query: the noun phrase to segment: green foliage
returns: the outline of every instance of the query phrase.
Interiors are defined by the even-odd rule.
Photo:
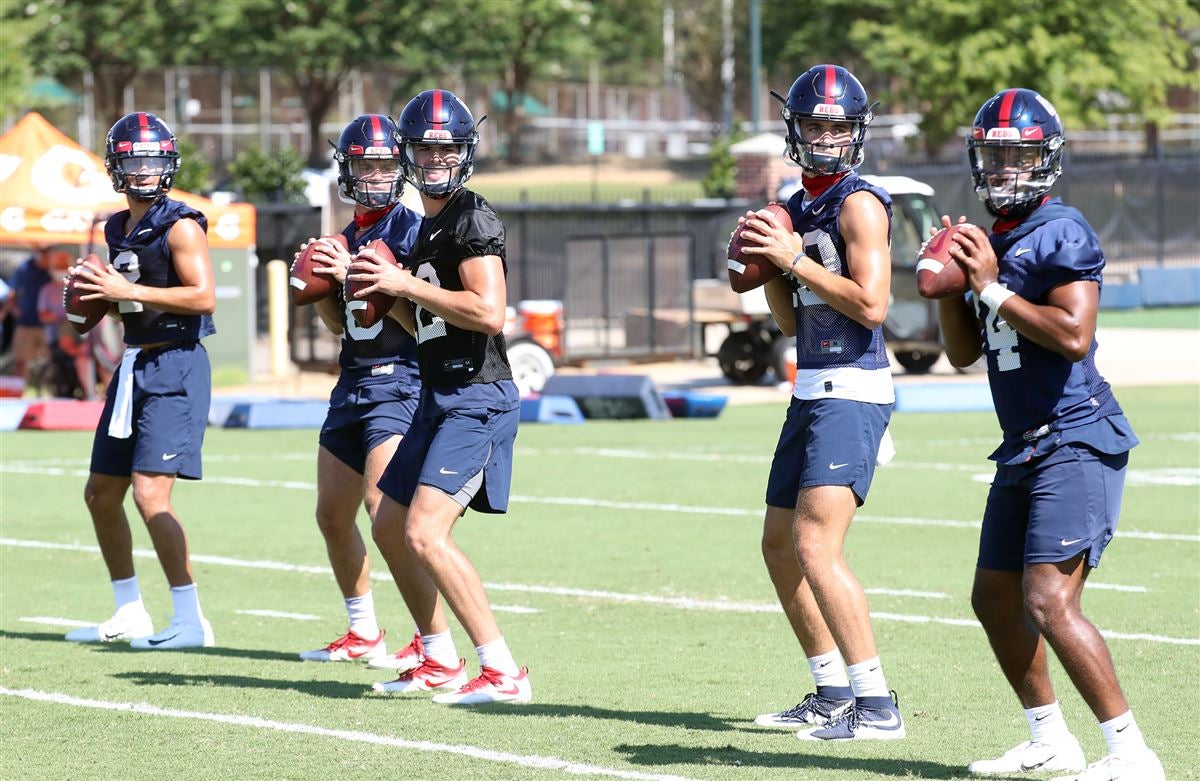
[[[896,82],[893,100],[924,112],[921,126],[927,146],[934,149],[954,137],[956,129],[969,124],[981,103],[1001,89],[1019,86],[1038,90],[1056,105],[1067,129],[1099,121],[1103,114],[1114,110],[1141,114],[1154,123],[1169,115],[1166,100],[1170,85],[1197,85],[1197,74],[1185,33],[1200,30],[1200,13],[1194,4],[1176,0],[1058,0],[1050,4],[1034,0],[913,0],[892,6],[886,19],[859,18],[851,26],[851,40],[876,72],[890,74]]]
[[[740,132],[715,139],[710,148],[707,157],[709,168],[700,185],[706,198],[731,198],[735,196],[737,183],[735,160],[730,147],[744,136]]]
[[[34,77],[34,70],[28,54],[27,41],[32,30],[31,23],[18,13],[15,6],[4,5],[0,13],[0,119],[8,120],[28,107],[27,90]]]
[[[177,137],[177,148],[180,154],[181,160],[180,170],[174,179],[173,186],[188,192],[199,194],[210,189],[212,169],[211,164],[201,149],[186,137]]]
[[[304,203],[305,183],[301,175],[305,165],[304,155],[290,149],[285,149],[273,154],[269,154],[257,149],[248,149],[239,153],[229,170],[233,183],[249,202],[273,202]]]

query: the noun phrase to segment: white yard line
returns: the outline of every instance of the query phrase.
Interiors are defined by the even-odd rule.
[[[303,621],[312,621],[321,620],[321,616],[309,614],[260,609],[237,609],[234,613],[245,615]]]
[[[675,503],[645,502],[626,502],[584,497],[562,497],[518,495],[510,495],[510,501],[517,503],[558,506],[571,506],[619,510],[721,516],[760,519],[764,513],[762,508],[747,508],[700,506]],[[883,516],[867,514],[856,514],[855,521],[860,522],[970,529],[979,530],[979,522],[929,518]],[[252,488],[279,488],[316,491],[316,482],[287,480],[265,480],[227,476],[206,476],[203,482]],[[59,467],[43,467],[19,463],[0,463],[0,473],[9,473],[35,475],[87,477],[88,471],[81,469],[66,469]],[[1200,534],[1186,534],[1118,529],[1116,537],[1162,541],[1200,542]]]
[[[29,623],[52,626],[71,627],[81,627],[96,626],[96,621],[85,621],[56,617],[35,616],[33,617],[18,617],[17,621]]]
[[[776,603],[700,599],[684,596],[671,597],[648,594],[638,594],[601,590],[490,582],[484,584],[486,589],[493,591],[507,591],[593,599],[612,602],[645,604],[690,610],[743,613],[779,613],[782,608]],[[326,567],[259,560],[245,560],[228,557],[193,554],[190,559],[195,562],[234,567],[321,574],[329,573]],[[7,538],[0,538],[0,546],[61,550],[94,554],[99,554],[99,547],[93,546]],[[979,623],[971,619],[955,619],[872,611],[872,618],[882,620],[978,627]],[[1131,639],[1178,645],[1200,645],[1200,638],[1176,638],[1153,635],[1131,634],[1101,630],[1101,635],[1118,639]],[[155,558],[153,550],[135,549],[134,556],[142,558]],[[373,572],[372,580],[390,581],[390,574]],[[904,595],[928,595],[942,592],[916,592],[901,590]],[[896,591],[867,589],[868,593],[901,593]]]
[[[438,754],[450,754],[488,762],[578,775],[595,776],[643,781],[694,781],[686,777],[663,774],[647,773],[573,762],[555,757],[532,754],[518,754],[468,745],[429,742],[361,731],[333,729],[308,724],[278,721],[259,717],[165,708],[146,703],[118,702],[88,699],[67,694],[26,689],[11,689],[0,686],[0,695],[39,702],[83,708],[121,712],[161,718],[169,718],[226,724],[232,726],[314,736],[344,741],[420,751]]]

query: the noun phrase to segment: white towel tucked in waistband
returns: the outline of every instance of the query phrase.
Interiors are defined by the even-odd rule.
[[[127,347],[124,353],[119,370],[114,405],[107,434],[113,438],[128,439],[132,433],[133,381],[133,370],[135,359],[142,349],[135,347]]]

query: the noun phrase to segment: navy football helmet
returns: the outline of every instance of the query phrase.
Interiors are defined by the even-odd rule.
[[[406,178],[424,194],[434,198],[446,197],[464,185],[473,173],[474,158],[479,139],[477,124],[468,108],[457,96],[447,90],[433,89],[424,91],[409,101],[401,113],[398,122],[402,161]],[[445,149],[440,165],[418,164],[416,150],[417,145],[434,145]],[[487,116],[480,118],[481,124]]]
[[[1021,218],[1037,207],[1060,175],[1065,138],[1063,127],[1056,110],[1048,100],[1032,89],[1006,89],[991,98],[977,111],[967,142],[968,152],[976,193],[993,215],[1006,218]]]
[[[356,203],[372,210],[380,209],[399,201],[404,184],[395,122],[390,117],[379,114],[365,114],[357,117],[346,126],[334,148],[334,158],[338,167],[339,195],[348,202]]]
[[[772,91],[773,96],[783,103],[781,114],[787,128],[786,140],[788,156],[811,175],[831,175],[860,167],[865,157],[863,147],[876,104],[870,103],[865,89],[856,77],[842,66],[824,64],[812,67],[796,79],[785,98]],[[831,145],[806,143],[801,132],[801,122],[806,119],[849,123],[850,135],[848,143]]]
[[[173,177],[179,171],[180,159],[175,136],[166,123],[152,113],[135,112],[126,115],[116,122],[107,133],[105,145],[105,164],[115,192],[124,193],[137,200],[153,201],[171,189]],[[140,186],[130,180],[139,177],[158,177],[154,186]]]

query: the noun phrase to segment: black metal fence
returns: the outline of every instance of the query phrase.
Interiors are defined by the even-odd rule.
[[[1200,265],[1200,154],[1151,158],[1107,158],[1065,159],[1063,173],[1052,191],[1084,214],[1098,234],[1107,259],[1109,273],[1127,273],[1145,265]],[[909,176],[932,185],[939,208],[955,217],[962,213],[978,225],[990,225],[992,220],[975,194],[965,159],[959,165],[890,166],[880,173]]]

